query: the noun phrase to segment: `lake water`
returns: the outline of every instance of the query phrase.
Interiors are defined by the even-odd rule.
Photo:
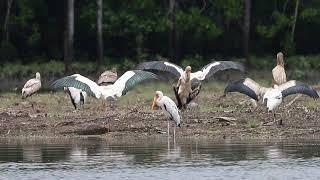
[[[4,138],[0,140],[0,179],[115,179],[210,179],[320,179],[320,144],[313,142],[302,143],[296,142],[276,142],[271,143],[243,142],[232,143],[228,142],[214,142],[208,139],[204,140],[188,139],[179,139],[175,142],[167,142],[167,139],[142,139],[111,141],[94,137],[85,138],[57,139],[53,138],[45,139],[10,139]]]

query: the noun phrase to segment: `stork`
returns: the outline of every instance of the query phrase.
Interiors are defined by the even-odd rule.
[[[100,86],[93,81],[79,74],[74,74],[57,80],[53,82],[50,86],[50,88],[55,90],[60,89],[67,87],[71,87],[79,89],[85,92],[89,95],[94,97],[98,99],[102,98],[104,101],[110,98],[115,99],[124,95],[130,90],[137,85],[142,82],[149,80],[154,80],[158,79],[157,75],[150,72],[137,70],[134,70],[125,72],[114,84],[104,86]]]
[[[302,82],[294,80],[291,80],[278,86],[276,84],[273,88],[268,88],[261,86],[250,78],[246,78],[238,80],[232,82],[227,85],[224,92],[224,96],[230,92],[238,92],[244,94],[257,101],[262,100],[262,102],[266,104],[268,112],[272,112],[275,115],[276,110],[282,102],[283,99],[288,96],[294,94],[304,94],[315,99],[320,98],[316,90]],[[281,125],[282,123],[282,119],[279,123]]]
[[[38,91],[41,87],[41,79],[40,74],[38,71],[36,74],[36,78],[31,79],[27,81],[22,89],[22,99],[24,99],[30,96],[31,96]]]
[[[285,72],[284,65],[283,54],[284,53],[281,52],[277,53],[277,65],[273,68],[272,72],[273,78],[273,85],[278,85],[278,86],[286,82],[287,82],[286,74]]]
[[[163,110],[168,117],[167,122],[167,133],[169,138],[169,128],[170,124],[169,119],[173,121],[175,122],[173,135],[175,138],[175,130],[176,126],[181,127],[180,125],[181,119],[179,113],[178,107],[176,105],[173,100],[168,97],[163,95],[164,94],[160,91],[156,91],[152,104],[152,109],[156,109],[154,108],[159,107]]]
[[[217,72],[229,69],[244,71],[244,67],[239,63],[231,61],[214,61],[205,66],[200,70],[194,73],[191,72],[191,66],[187,66],[184,71],[181,67],[175,64],[169,62],[163,61],[152,61],[148,62],[144,62],[139,64],[135,69],[150,71],[155,72],[153,71],[168,72],[174,76],[179,78],[177,85],[174,89],[178,103],[179,108],[185,109],[188,103],[192,101],[200,92],[201,86],[201,81],[208,79],[212,76]]]

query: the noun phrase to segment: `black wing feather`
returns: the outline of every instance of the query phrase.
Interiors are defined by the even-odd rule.
[[[207,75],[206,73],[205,79],[209,78],[210,77],[216,73],[216,72],[225,70],[230,69],[238,70],[244,72],[245,70],[244,66],[242,64],[232,61],[215,61],[220,63],[221,64],[211,67],[211,68]],[[216,63],[214,62],[211,63],[202,68],[202,71],[209,67],[212,63]]]
[[[83,90],[84,91],[88,93],[89,95],[94,96],[96,95],[93,93],[88,85],[80,81],[76,80],[76,76],[68,76],[63,78],[62,78],[55,81],[49,86],[49,89],[57,90],[62,89],[65,87],[72,87]]]
[[[296,85],[283,90],[282,93],[281,91],[283,97],[285,97],[289,95],[296,94],[298,93],[307,95],[313,98],[319,98],[319,96],[316,90],[302,82],[298,81],[296,81]]]
[[[163,71],[168,72],[173,75],[177,77],[180,77],[181,75],[179,71],[175,68],[170,66],[168,66],[164,64],[166,61],[151,61],[147,62],[143,62],[139,64],[135,67],[135,69],[140,70],[156,72],[157,71]],[[172,63],[170,63],[180,68],[179,66]],[[169,63],[168,61],[167,63]]]
[[[258,97],[256,93],[251,89],[245,85],[244,84],[245,79],[239,79],[241,80],[236,80],[231,82],[225,87],[224,94],[226,94],[230,92],[238,92],[246,95],[257,101],[258,101]]]
[[[129,79],[127,81],[125,85],[125,87],[122,93],[122,95],[124,95],[130,90],[138,84],[149,80],[155,80],[159,79],[157,75],[151,72],[138,70],[133,70],[133,71],[135,74]]]

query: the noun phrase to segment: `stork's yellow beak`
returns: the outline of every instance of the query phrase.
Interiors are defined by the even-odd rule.
[[[158,109],[157,108],[156,101],[157,97],[154,97],[153,101],[152,102],[152,110]]]

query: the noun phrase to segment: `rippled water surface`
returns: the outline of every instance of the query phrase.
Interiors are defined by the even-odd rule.
[[[167,143],[167,139],[151,139],[122,141],[110,141],[94,137],[90,138],[80,139],[0,139],[0,179],[140,179],[244,179],[320,179],[320,144],[313,142],[303,143],[299,142],[255,143],[249,142],[227,143],[218,143],[207,140],[191,140],[185,139]]]

